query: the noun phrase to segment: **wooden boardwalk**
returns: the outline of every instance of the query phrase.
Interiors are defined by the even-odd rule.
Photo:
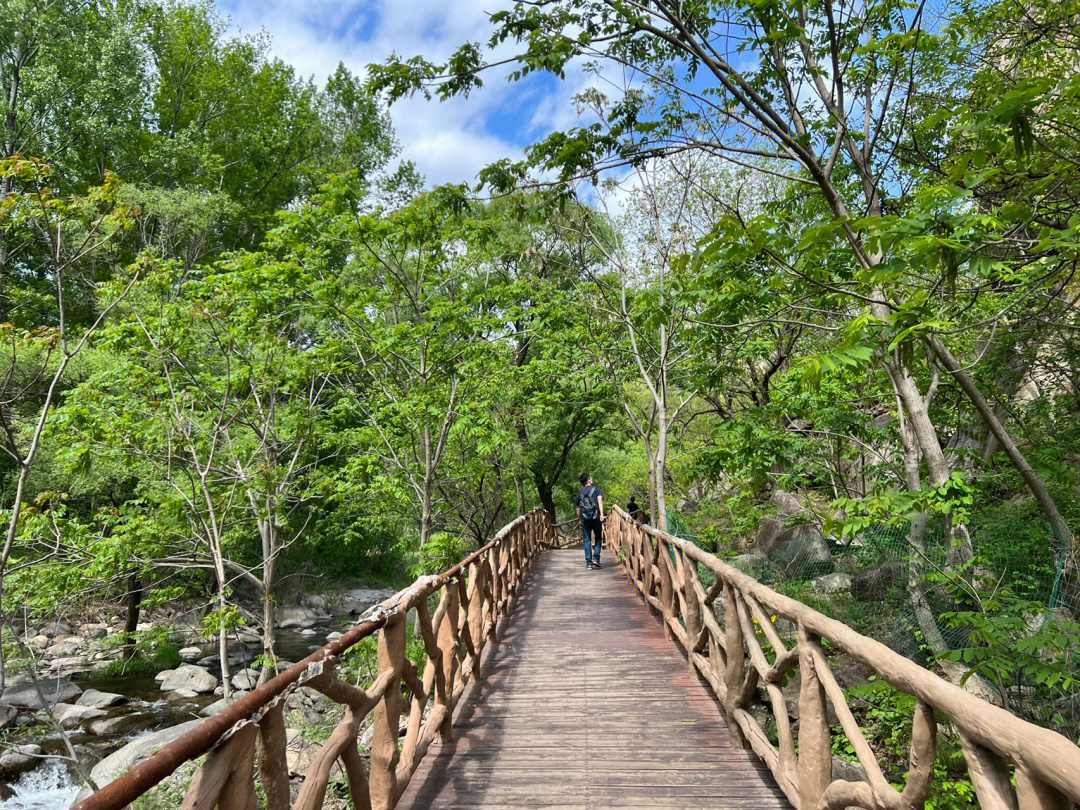
[[[402,808],[645,808],[778,809],[790,807],[768,770],[753,754],[734,743],[713,698],[689,671],[686,663],[607,550],[601,571],[585,571],[581,548],[541,553],[502,637],[486,657],[479,682],[470,686],[457,709],[453,743],[431,747],[398,805]]]

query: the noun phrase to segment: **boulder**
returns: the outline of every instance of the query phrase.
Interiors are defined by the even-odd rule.
[[[18,714],[18,710],[12,706],[4,705],[0,705],[0,729],[6,728],[14,721]]]
[[[769,549],[784,530],[784,527],[781,521],[770,517],[765,517],[760,523],[751,542],[751,548],[756,551],[763,552]]]
[[[179,655],[182,660],[189,663],[198,662],[203,656],[201,648],[194,646],[190,646],[179,649]],[[211,660],[216,660],[216,657],[210,656]]]
[[[309,628],[305,628],[300,631],[300,635],[305,636],[311,636],[316,635],[316,630]]]
[[[750,574],[755,576],[761,572],[766,562],[766,558],[764,554],[757,553],[741,554],[732,559],[731,563],[738,568]]]
[[[37,686],[46,700],[43,704],[34,682],[27,680],[5,688],[0,699],[0,703],[22,709],[38,710],[77,698],[81,694],[82,690],[69,680],[62,678],[39,679]]]
[[[777,513],[781,515],[789,516],[810,515],[809,511],[803,504],[795,494],[782,490],[774,490],[770,497],[770,503],[777,509]]]
[[[879,602],[884,599],[888,591],[895,587],[901,587],[906,580],[907,566],[903,560],[889,560],[874,568],[866,569],[856,572],[852,578],[851,593],[856,600],[870,602]]]
[[[71,628],[67,625],[56,621],[45,624],[42,628],[40,633],[50,637],[55,637],[69,635],[71,634]]]
[[[343,635],[341,632],[333,631],[327,634],[326,638],[328,642],[333,641],[339,638]]]
[[[319,748],[318,744],[305,740],[296,728],[288,728],[286,732],[286,761],[290,776],[302,778],[306,776],[317,755]]]
[[[63,729],[77,729],[91,721],[105,716],[106,712],[100,709],[84,705],[60,703],[53,708],[53,715]]]
[[[327,601],[323,596],[317,595],[306,596],[302,603],[318,612],[325,612],[327,608]]]
[[[197,698],[199,694],[193,690],[184,688],[173,690],[168,693],[168,697],[174,699],[192,699]]]
[[[41,746],[36,744],[8,745],[0,755],[0,774],[6,777],[17,775],[33,768],[41,762],[42,752]]]
[[[165,671],[163,678],[159,678],[161,682],[161,690],[173,692],[184,690],[199,694],[212,692],[218,684],[217,678],[206,669],[195,665],[185,664],[174,670]]]
[[[64,640],[54,643],[45,650],[46,655],[55,658],[62,658],[71,657],[83,649],[86,643],[81,637],[76,636],[72,637],[66,637]]]
[[[309,607],[303,606],[287,606],[277,610],[276,617],[276,622],[277,626],[284,629],[292,627],[301,628],[308,628],[317,623],[317,617],[314,610]]]
[[[39,650],[42,650],[49,646],[51,640],[47,635],[39,634],[30,639],[30,645]]]
[[[107,636],[108,632],[108,625],[101,623],[85,623],[80,625],[79,631],[82,636],[93,639],[98,639]]]
[[[392,596],[395,592],[389,589],[357,588],[343,592],[338,599],[336,607],[343,613],[356,614],[362,613],[373,605],[383,601]]]
[[[830,546],[816,524],[798,524],[787,529],[779,535],[773,545],[767,550],[766,555],[769,565],[780,574],[786,577],[806,578],[832,572],[833,562]]]
[[[88,689],[80,696],[76,702],[77,705],[101,709],[112,707],[126,702],[128,698],[120,694],[104,692],[94,689]]]
[[[232,696],[228,699],[222,698],[208,705],[201,710],[200,714],[204,717],[210,717],[216,715],[248,693],[246,690],[238,690],[233,692]]]
[[[868,777],[865,770],[859,762],[845,759],[833,754],[832,761],[832,776],[833,780],[842,780],[850,782],[868,782]]]
[[[254,689],[258,682],[259,674],[257,670],[248,668],[243,670],[235,675],[231,679],[231,683],[234,688],[238,690],[250,690]]]
[[[110,736],[123,734],[140,725],[141,719],[138,714],[125,714],[112,717],[94,720],[90,722],[88,729],[91,734],[98,736]]]
[[[125,773],[138,764],[151,756],[163,747],[182,736],[204,720],[199,718],[137,738],[97,763],[91,771],[91,778],[99,787],[103,787]],[[84,797],[81,793],[80,799]]]
[[[846,592],[850,590],[852,583],[852,575],[841,572],[836,572],[815,579],[811,582],[811,586],[815,591],[825,594],[836,594]]]

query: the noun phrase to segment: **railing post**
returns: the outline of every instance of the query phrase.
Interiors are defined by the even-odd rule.
[[[454,632],[459,620],[459,600],[457,583],[450,581],[444,589],[442,597],[446,606],[440,626],[437,630],[437,643],[440,650],[445,693],[445,716],[440,726],[440,741],[449,742],[452,737],[452,722],[453,694],[458,671],[457,640]],[[443,699],[437,696],[437,701],[441,703]]]
[[[266,810],[288,810],[290,802],[290,793],[288,771],[286,760],[286,733],[283,717],[284,703],[279,703],[268,710],[259,722],[259,731],[257,755],[260,777],[266,796]]]
[[[404,614],[391,618],[380,632],[377,659],[380,674],[391,670],[393,674],[382,698],[374,709],[374,734],[371,747],[371,769],[369,781],[373,810],[392,810],[397,798],[396,770],[399,757],[398,745],[399,719],[402,707],[400,680],[405,657],[406,635],[406,623]]]
[[[668,622],[673,619],[674,609],[674,591],[670,568],[670,551],[664,540],[658,538],[658,554],[657,567],[661,576],[660,599],[664,621],[664,627],[665,635],[670,639],[674,639],[674,634]]]
[[[801,623],[798,630],[798,648],[800,673],[799,712],[799,751],[797,761],[797,783],[802,806],[806,808],[816,808],[820,798],[832,780],[831,769],[832,763],[831,740],[826,710],[825,690],[817,674],[812,653],[812,644],[817,639],[811,639]]]
[[[745,663],[745,651],[733,588],[730,584],[725,584],[723,591],[724,625],[724,642],[726,661],[724,679],[726,690],[726,707],[730,713],[736,708],[736,700],[741,690]]]

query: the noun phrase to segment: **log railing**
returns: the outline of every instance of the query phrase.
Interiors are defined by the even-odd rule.
[[[354,808],[384,810],[394,807],[432,741],[451,739],[453,712],[467,685],[477,677],[486,642],[495,636],[539,549],[557,542],[548,514],[539,508],[502,528],[491,542],[442,575],[424,577],[366,613],[352,630],[244,697],[78,804],[74,810],[120,810],[186,763],[210,751],[193,778],[181,810],[254,810],[256,806],[256,772],[265,793],[267,810],[320,810],[335,763],[341,762]],[[295,802],[291,802],[286,757],[284,711],[286,697],[299,686],[312,687],[345,708],[344,718],[321,747],[309,769]],[[365,689],[334,676],[341,654],[373,633],[378,633],[378,675]],[[421,670],[406,657],[406,622],[409,611],[415,611],[415,627],[423,641],[427,658]],[[357,741],[367,715],[374,715],[370,770],[364,768]],[[433,613],[428,605],[434,596],[440,597]],[[400,745],[402,717],[408,719]]]
[[[960,741],[979,805],[986,810],[1063,810],[1080,801],[1080,748],[1058,733],[1029,723],[966,692],[879,643],[793,599],[781,595],[691,543],[638,523],[616,506],[606,519],[605,538],[646,602],[662,617],[666,631],[680,644],[694,670],[709,684],[735,730],[765,763],[797,810],[840,810],[852,806],[878,810],[919,810],[932,792],[937,733],[936,711],[948,718]],[[830,668],[823,641],[873,669],[881,679],[917,700],[912,728],[907,779],[902,791],[890,785],[845,699],[844,692]],[[866,774],[866,781],[833,780],[829,704]],[[776,746],[748,708],[760,687],[764,689],[775,725]],[[797,739],[781,687],[785,674],[799,668]],[[783,618],[794,628],[785,640],[775,622]],[[699,566],[716,578],[706,586]]]

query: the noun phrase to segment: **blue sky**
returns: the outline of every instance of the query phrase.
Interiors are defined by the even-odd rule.
[[[270,35],[272,53],[294,66],[302,74],[323,83],[340,62],[360,73],[367,63],[382,61],[393,53],[405,56],[419,54],[438,62],[463,41],[486,41],[490,36],[489,14],[507,5],[506,0],[336,0],[217,0],[220,12],[230,20],[233,33],[256,34],[264,30]],[[548,75],[509,85],[502,74],[485,77],[485,87],[465,98],[443,103],[412,99],[396,103],[391,113],[404,158],[413,160],[430,184],[473,180],[482,167],[500,158],[520,156],[522,148],[553,129],[572,125],[577,116],[571,98],[588,84],[588,78],[578,73],[561,82]]]

